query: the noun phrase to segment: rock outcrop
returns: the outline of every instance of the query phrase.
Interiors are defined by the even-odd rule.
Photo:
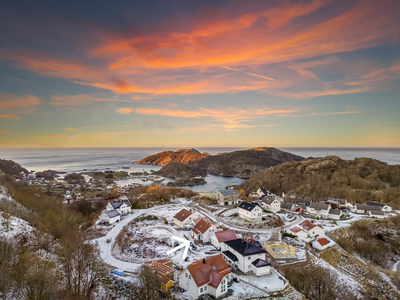
[[[138,164],[155,165],[164,166],[171,162],[178,162],[187,163],[199,160],[203,158],[211,156],[210,154],[206,153],[201,153],[197,150],[192,148],[193,149],[182,149],[175,151],[165,151],[147,157],[141,160],[133,162],[134,164]]]

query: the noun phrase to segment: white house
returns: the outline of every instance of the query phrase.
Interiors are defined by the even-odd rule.
[[[251,222],[255,222],[263,220],[262,219],[262,211],[261,207],[257,204],[245,202],[243,201],[238,207],[238,213],[239,217],[240,217]]]
[[[369,211],[369,216],[372,218],[380,219],[384,219],[385,217],[385,213],[382,211]]]
[[[326,220],[329,216],[329,212],[331,208],[331,205],[326,203],[320,202],[312,202],[307,208],[307,212],[317,217],[326,218]]]
[[[217,200],[219,205],[234,205],[238,203],[239,195],[236,190],[232,189],[225,189],[223,190],[217,190]]]
[[[305,220],[297,226],[294,227],[290,229],[290,233],[297,235],[302,240],[307,243],[320,238],[325,237],[325,233],[324,229],[320,226],[314,224],[308,220]]]
[[[368,201],[364,204],[372,206],[379,207],[381,211],[388,212],[392,211],[392,208],[389,206],[383,203],[376,202],[370,201]]]
[[[340,218],[342,215],[342,210],[340,209],[331,209],[329,212],[329,219],[338,220],[340,220]]]
[[[291,211],[295,211],[296,209],[296,207],[294,203],[290,203],[284,202],[282,204],[281,202],[280,208],[281,206],[281,210]]]
[[[259,276],[260,275],[269,274],[270,270],[269,265],[260,262],[257,266],[253,265],[252,263],[258,260],[265,262],[265,254],[267,251],[260,247],[243,239],[238,239],[224,242],[226,245],[226,250],[222,252],[224,258],[227,263],[234,269],[238,269],[244,273],[253,273]]]
[[[104,210],[100,216],[99,219],[99,223],[107,223],[111,225],[112,224],[120,221],[120,214],[115,210],[110,211],[106,210]]]
[[[266,275],[271,273],[271,267],[269,263],[262,259],[258,259],[260,258],[257,259],[251,263],[252,265],[252,271],[255,275],[260,276]]]
[[[319,250],[323,250],[327,248],[328,248],[330,242],[325,238],[319,238],[312,242],[312,246],[317,249]]]
[[[236,239],[238,238],[234,230],[223,230],[221,231],[216,231],[211,237],[211,244],[218,249],[224,251],[225,249],[226,251],[224,242]]]
[[[211,235],[215,232],[215,227],[204,219],[202,219],[192,228],[191,232],[193,238],[204,243],[206,243],[210,242]]]
[[[354,212],[359,213],[365,214],[369,214],[370,211],[382,211],[381,206],[373,205],[369,205],[365,203],[366,204],[356,204],[354,208]]]
[[[191,264],[178,275],[179,287],[187,291],[193,295],[195,299],[203,295],[209,294],[215,298],[219,298],[227,293],[228,289],[227,285],[230,278],[231,271],[230,271],[229,267],[223,258],[221,254],[218,255],[198,260]]]
[[[279,212],[281,209],[281,203],[277,198],[273,196],[269,196],[263,195],[258,199],[261,206],[264,208],[273,212]]]
[[[131,207],[132,207],[131,203],[127,200],[122,200],[124,201],[117,201],[109,202],[107,205],[106,210],[110,211],[115,210],[121,215],[125,215],[129,213],[131,213]]]
[[[192,213],[192,212],[186,209],[183,209],[177,213],[173,218],[173,222],[179,227],[181,228],[185,228],[186,226],[187,225],[191,224],[194,219],[198,219],[198,215],[196,213]]]

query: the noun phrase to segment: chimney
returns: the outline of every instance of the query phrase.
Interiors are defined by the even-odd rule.
[[[206,264],[205,258],[203,258],[203,264]]]

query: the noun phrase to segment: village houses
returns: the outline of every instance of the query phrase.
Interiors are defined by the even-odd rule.
[[[312,202],[307,208],[307,212],[316,217],[325,218],[325,219],[329,218],[329,211],[331,208],[330,204],[327,204],[323,202]]]
[[[108,203],[106,207],[107,212],[108,211],[113,211],[113,210],[117,211],[120,215],[125,215],[129,213],[131,213],[131,208],[132,206],[129,200],[119,200],[115,201],[115,200],[113,201]]]
[[[224,242],[237,239],[238,237],[234,231],[235,230],[224,230],[220,231],[216,231],[211,237],[211,243],[216,249],[224,251],[225,249],[224,244],[225,246]]]
[[[325,237],[325,233],[324,229],[320,226],[313,223],[308,220],[306,220],[302,222],[297,226],[295,226],[290,229],[290,233],[295,235],[302,240],[307,243],[320,238]]]
[[[239,217],[251,222],[258,222],[262,220],[262,209],[259,205],[254,203],[249,203],[244,201],[238,205],[238,215]]]
[[[234,269],[238,269],[244,273],[253,273],[258,276],[270,274],[270,264],[265,261],[265,255],[266,251],[261,246],[258,246],[243,239],[237,239],[233,240],[224,242],[226,246],[224,251],[222,251],[223,256],[227,263]]]
[[[174,278],[174,272],[172,260],[168,259],[164,259],[160,260],[145,262],[145,266],[151,269],[158,277],[160,281],[161,287],[163,291],[168,292],[171,287],[173,286]]]
[[[178,275],[179,287],[190,293],[194,299],[196,299],[203,295],[209,294],[215,298],[218,298],[226,294],[228,290],[227,286],[231,272],[227,264],[220,253],[219,255],[198,260],[191,264]]]
[[[214,232],[215,231],[215,227],[210,223],[204,219],[201,219],[191,230],[192,236],[194,239],[203,243],[209,243],[211,238],[211,236]]]
[[[222,206],[227,205],[234,205],[238,203],[239,197],[239,196],[236,190],[232,189],[226,189],[222,190],[217,190],[217,198],[218,204]]]
[[[272,196],[263,195],[258,199],[258,203],[265,209],[277,213],[275,212],[279,212],[281,209],[281,204],[282,204],[276,197]]]
[[[109,210],[104,210],[100,216],[99,219],[99,223],[105,223],[110,225],[112,224],[120,221],[120,215],[118,211],[114,210],[108,211]]]
[[[192,212],[186,209],[183,209],[177,213],[173,218],[173,221],[178,227],[183,228],[187,227],[187,225],[190,225],[194,219],[198,219],[198,215],[196,213],[192,213]]]

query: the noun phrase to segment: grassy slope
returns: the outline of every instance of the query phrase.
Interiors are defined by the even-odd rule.
[[[324,200],[328,197],[333,197],[346,198],[350,201],[354,201],[362,203],[368,200],[381,201],[390,205],[395,208],[400,208],[400,165],[389,165],[374,159],[366,158],[357,158],[353,160],[343,160],[335,156],[328,157],[298,162],[289,162],[273,167],[267,169],[257,174],[242,184],[240,187],[248,191],[254,191],[260,187],[265,187],[273,192],[280,194],[281,193],[303,195],[311,197],[315,200]]]

